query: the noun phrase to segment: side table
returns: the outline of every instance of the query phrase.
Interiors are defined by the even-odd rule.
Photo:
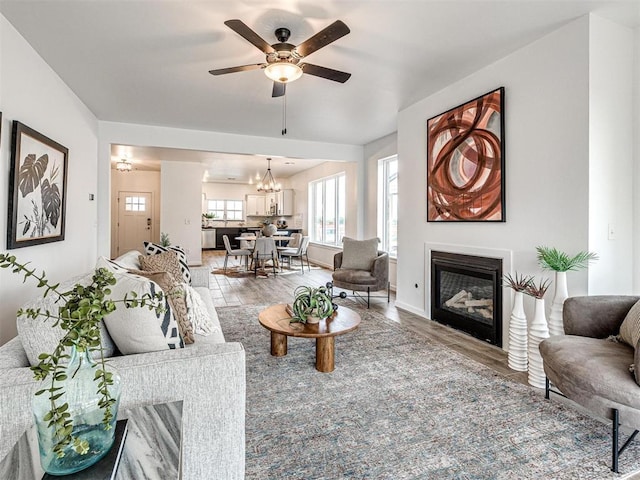
[[[136,480],[154,477],[158,471],[163,472],[163,479],[180,479],[181,463],[182,401],[151,405],[126,410],[124,416],[128,417],[127,432],[120,461],[114,479],[119,480]],[[40,464],[38,440],[35,426],[31,425],[20,438],[12,449],[0,463],[0,479],[5,480],[40,480],[45,474]],[[101,462],[76,474],[55,478],[74,480],[79,479],[103,480],[92,471]],[[120,447],[114,443],[113,449]]]

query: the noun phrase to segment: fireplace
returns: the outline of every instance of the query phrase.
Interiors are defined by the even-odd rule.
[[[463,331],[497,346],[502,346],[502,259],[435,251],[431,251],[431,319]]]

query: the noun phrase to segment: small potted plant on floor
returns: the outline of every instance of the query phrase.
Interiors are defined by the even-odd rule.
[[[319,287],[299,286],[294,291],[294,301],[292,305],[293,315],[291,322],[310,323],[308,324],[318,323],[322,319],[326,318],[333,314],[334,310],[333,304],[329,290],[324,286]]]
[[[160,312],[164,311],[163,293],[138,295],[133,292],[121,300],[112,300],[110,287],[116,284],[115,276],[105,268],[96,269],[89,284],[79,282],[69,291],[59,292],[59,284],[50,284],[43,271],[40,275],[25,263],[19,263],[14,255],[0,254],[0,268],[10,269],[13,273],[23,276],[23,280],[32,279],[44,290],[43,297],[51,296],[55,299],[56,310],[37,308],[20,309],[17,314],[34,320],[47,319],[52,321],[52,328],[61,327],[63,334],[54,350],[39,354],[39,363],[31,368],[36,379],[45,382],[45,387],[37,391],[32,405],[37,429],[42,468],[48,473],[55,475],[64,475],[82,470],[94,464],[108,452],[112,445],[120,392],[119,376],[113,367],[107,368],[102,348],[100,328],[101,320],[116,309],[116,303],[124,303],[127,308],[146,307]],[[90,356],[97,351],[97,358]]]

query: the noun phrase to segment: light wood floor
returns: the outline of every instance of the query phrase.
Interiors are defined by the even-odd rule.
[[[300,273],[290,273],[262,278],[247,274],[234,276],[219,274],[213,274],[210,282],[215,306],[235,306],[251,304],[262,305],[291,302],[293,289],[299,285],[323,285],[331,280],[331,270],[313,266],[311,272],[305,271],[304,275]],[[425,319],[395,307],[395,296],[392,291],[390,304],[386,302],[386,298],[371,299],[371,308],[417,333],[436,341],[470,358],[491,368],[500,374],[518,382],[527,383],[526,373],[513,371],[507,367],[507,354],[501,349],[463,333],[433,321]],[[212,270],[222,270],[225,256],[223,251],[204,250],[203,255],[203,264],[211,266]],[[241,261],[230,257],[228,266],[239,266]],[[295,262],[294,267],[299,268]]]

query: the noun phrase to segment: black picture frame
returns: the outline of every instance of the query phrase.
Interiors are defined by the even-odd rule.
[[[506,222],[505,175],[505,87],[499,87],[431,118],[427,120],[427,222]]]
[[[13,249],[65,240],[68,153],[68,149],[60,144],[18,121],[13,120],[9,189],[7,243],[7,249]]]

